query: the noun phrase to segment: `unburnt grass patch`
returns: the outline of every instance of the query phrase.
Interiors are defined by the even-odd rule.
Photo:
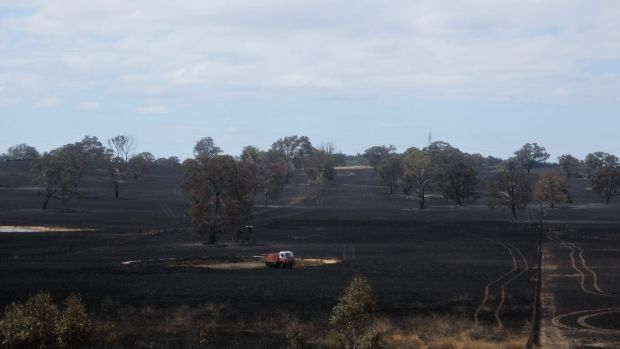
[[[186,258],[170,258],[154,260],[135,260],[122,262],[123,265],[131,265],[136,266],[140,265],[152,267],[159,266],[173,268],[199,268],[217,270],[237,270],[260,269],[266,268],[265,264],[262,256],[251,256],[247,257],[241,256],[208,256],[210,257]],[[297,258],[295,268],[300,268],[323,267],[339,264],[343,260],[332,258]]]
[[[32,233],[55,232],[77,232],[96,231],[96,229],[86,228],[73,228],[57,226],[20,226],[0,225],[0,233]]]

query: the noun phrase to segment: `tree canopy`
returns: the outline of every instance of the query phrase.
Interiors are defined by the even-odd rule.
[[[252,211],[253,198],[254,198],[249,175],[245,167],[230,156],[224,155],[217,155],[207,159],[196,160],[191,158],[184,162],[181,168],[180,185],[184,195],[188,198],[190,205],[190,218],[197,232],[202,235],[207,235],[209,244],[215,244],[217,234],[226,231],[239,234],[250,219]]]
[[[531,169],[539,165],[549,159],[550,155],[546,152],[546,148],[541,146],[536,143],[526,143],[523,147],[515,152],[516,159],[530,174]]]
[[[9,147],[4,157],[8,160],[32,160],[38,158],[40,155],[36,148],[27,144],[23,143]]]

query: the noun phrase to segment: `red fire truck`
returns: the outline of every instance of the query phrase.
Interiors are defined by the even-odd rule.
[[[272,268],[292,268],[295,264],[295,257],[293,251],[281,251],[277,253],[271,253],[264,255],[264,262],[267,267]]]

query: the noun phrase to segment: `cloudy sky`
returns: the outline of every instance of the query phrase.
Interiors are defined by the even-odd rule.
[[[44,150],[81,139],[86,134],[106,139],[117,134],[134,135],[141,151],[150,151],[159,156],[189,156],[195,140],[210,135],[227,153],[238,154],[247,143],[265,147],[282,135],[306,134],[316,143],[331,141],[342,151],[355,154],[374,144],[395,144],[401,151],[410,146],[425,146],[429,133],[467,151],[505,157],[525,142],[538,141],[554,155],[569,152],[579,155],[596,150],[620,153],[620,3],[616,0],[460,0],[356,1],[196,0],[174,1],[152,0],[68,0],[14,1],[0,0],[0,151],[23,141]]]

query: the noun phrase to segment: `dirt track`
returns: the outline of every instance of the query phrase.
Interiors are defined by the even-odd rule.
[[[548,240],[545,244],[545,262],[547,266],[543,285],[545,322],[542,331],[545,338],[543,348],[556,348],[559,342],[570,348],[620,348],[620,299],[617,294],[620,289],[620,281],[617,277],[620,267],[616,262],[620,247],[616,239],[609,239],[607,243],[601,244],[601,236],[609,237],[617,235],[614,230],[583,228],[567,232],[556,232],[548,234]]]

